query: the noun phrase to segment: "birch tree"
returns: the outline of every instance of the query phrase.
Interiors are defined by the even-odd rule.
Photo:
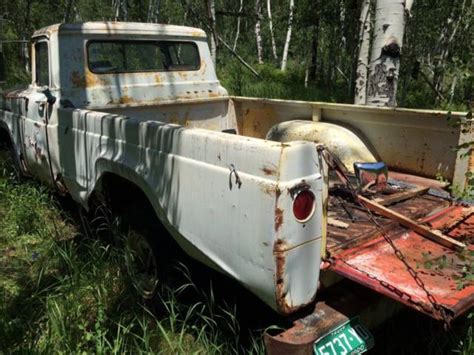
[[[216,19],[215,0],[207,0],[207,4],[208,16],[210,24],[211,33],[210,40],[210,48],[212,59],[215,67],[216,63],[217,55],[218,36],[217,34]]]
[[[113,0],[112,3],[114,11],[114,20],[117,21],[127,21],[128,19],[128,0]]]
[[[319,8],[320,6],[320,0],[313,0],[311,9],[313,24],[312,34],[311,47],[310,63],[308,69],[307,77],[305,82],[307,87],[307,81],[316,81],[316,75],[318,63],[318,53],[319,41],[320,19],[320,14],[321,12]]]
[[[284,47],[281,64],[281,70],[284,71],[286,70],[287,64],[288,53],[291,40],[292,30],[293,17],[295,2],[294,4],[294,0],[290,0],[290,6],[288,24],[288,28]]]
[[[149,23],[157,23],[159,22],[160,12],[160,0],[149,0],[148,6],[147,21]]]
[[[68,0],[66,4],[66,7],[64,17],[64,21],[62,22],[66,23],[70,22],[71,13],[73,6],[73,4],[74,0]]]
[[[267,0],[267,10],[269,25],[271,39],[272,49],[273,55],[276,61],[278,58],[276,44],[274,35],[273,24],[271,8],[271,0]]]
[[[465,14],[466,4],[466,0],[462,0],[460,8],[457,8],[456,4],[452,4],[451,10],[444,27],[441,32],[438,42],[439,45],[436,51],[438,55],[435,60],[435,68],[433,78],[433,84],[437,91],[441,91],[448,57],[450,48],[456,35]]]
[[[376,3],[374,33],[374,39],[372,45],[370,61],[370,68],[368,80],[367,97],[367,104],[373,106],[396,106],[396,95],[398,82],[400,63],[400,58],[404,32],[406,15],[409,11],[412,2],[405,2],[405,0],[377,0]]]
[[[258,63],[261,64],[263,63],[263,49],[262,44],[261,23],[261,5],[260,0],[256,0],[255,6],[255,10],[257,18],[256,20],[255,27],[256,42],[257,48],[257,53]]]
[[[237,21],[236,32],[233,47],[234,52],[236,49],[238,40],[240,35],[241,18],[240,14],[237,18]],[[243,0],[240,0],[239,14],[242,12],[243,8]]]
[[[371,0],[364,0],[362,4],[359,22],[360,29],[359,34],[358,53],[356,75],[354,104],[366,105],[367,85],[367,79],[369,62],[370,46],[370,37],[372,17],[371,14]]]

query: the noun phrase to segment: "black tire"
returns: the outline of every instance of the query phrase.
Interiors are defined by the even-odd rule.
[[[156,243],[150,243],[149,239],[141,233],[131,230],[124,238],[124,254],[126,270],[135,289],[142,298],[147,299],[153,298],[157,292],[159,280],[158,267],[158,259],[156,247]]]
[[[20,180],[24,178],[24,174],[20,164],[19,158],[15,151],[13,143],[10,138],[9,134],[4,130],[0,130],[0,159],[2,159],[2,164],[4,168],[11,169],[16,178]]]
[[[134,185],[120,179],[106,179],[103,183],[103,191],[96,198],[95,207],[99,206],[96,213],[96,219],[104,221],[109,225],[106,232],[101,237],[111,238],[110,242],[114,243],[118,241],[124,252],[124,262],[126,270],[132,284],[140,296],[145,299],[151,299],[156,295],[160,276],[160,270],[165,259],[158,249],[159,245],[157,239],[163,233],[159,226],[161,225],[154,214],[152,207],[141,190]],[[160,245],[165,246],[166,242],[162,240]]]

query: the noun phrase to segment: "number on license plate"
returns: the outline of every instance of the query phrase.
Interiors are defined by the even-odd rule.
[[[314,347],[314,353],[318,355],[335,355],[358,354],[365,352],[373,347],[374,341],[372,334],[361,324],[358,317],[356,317],[339,326],[315,342]]]

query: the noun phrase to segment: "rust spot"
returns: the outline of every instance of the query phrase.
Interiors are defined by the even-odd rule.
[[[268,176],[272,175],[276,175],[276,169],[266,166],[265,166],[260,170],[262,170],[264,174]]]
[[[275,232],[277,232],[280,228],[283,223],[283,210],[277,207],[275,210]]]
[[[72,71],[71,76],[71,81],[74,88],[84,88],[86,85],[86,81],[84,77],[77,71]]]
[[[202,31],[199,31],[195,30],[191,32],[191,36],[196,37],[202,37],[204,36]]]
[[[154,79],[155,77],[155,83],[160,84],[161,84],[162,80],[161,76],[159,74],[155,74]]]
[[[134,99],[132,97],[125,95],[121,97],[120,96],[119,103],[122,104],[126,104],[133,103],[134,101]]]
[[[211,91],[210,93],[209,91],[208,97],[211,98],[219,97],[220,95],[221,94],[217,93]]]
[[[85,86],[90,87],[92,87],[106,84],[104,81],[99,78],[100,77],[96,75],[88,70],[86,70],[85,85]]]
[[[71,79],[72,85],[75,88],[81,88],[92,87],[101,85],[105,85],[106,83],[96,75],[88,70],[86,68],[85,72],[85,76],[83,75],[77,71],[72,71],[71,75]]]

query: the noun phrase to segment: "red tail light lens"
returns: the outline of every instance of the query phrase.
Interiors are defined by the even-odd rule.
[[[295,217],[298,221],[303,223],[309,220],[312,216],[314,212],[315,208],[315,196],[311,191],[307,190],[302,190],[304,191],[299,192],[295,198],[293,204],[293,212]]]

